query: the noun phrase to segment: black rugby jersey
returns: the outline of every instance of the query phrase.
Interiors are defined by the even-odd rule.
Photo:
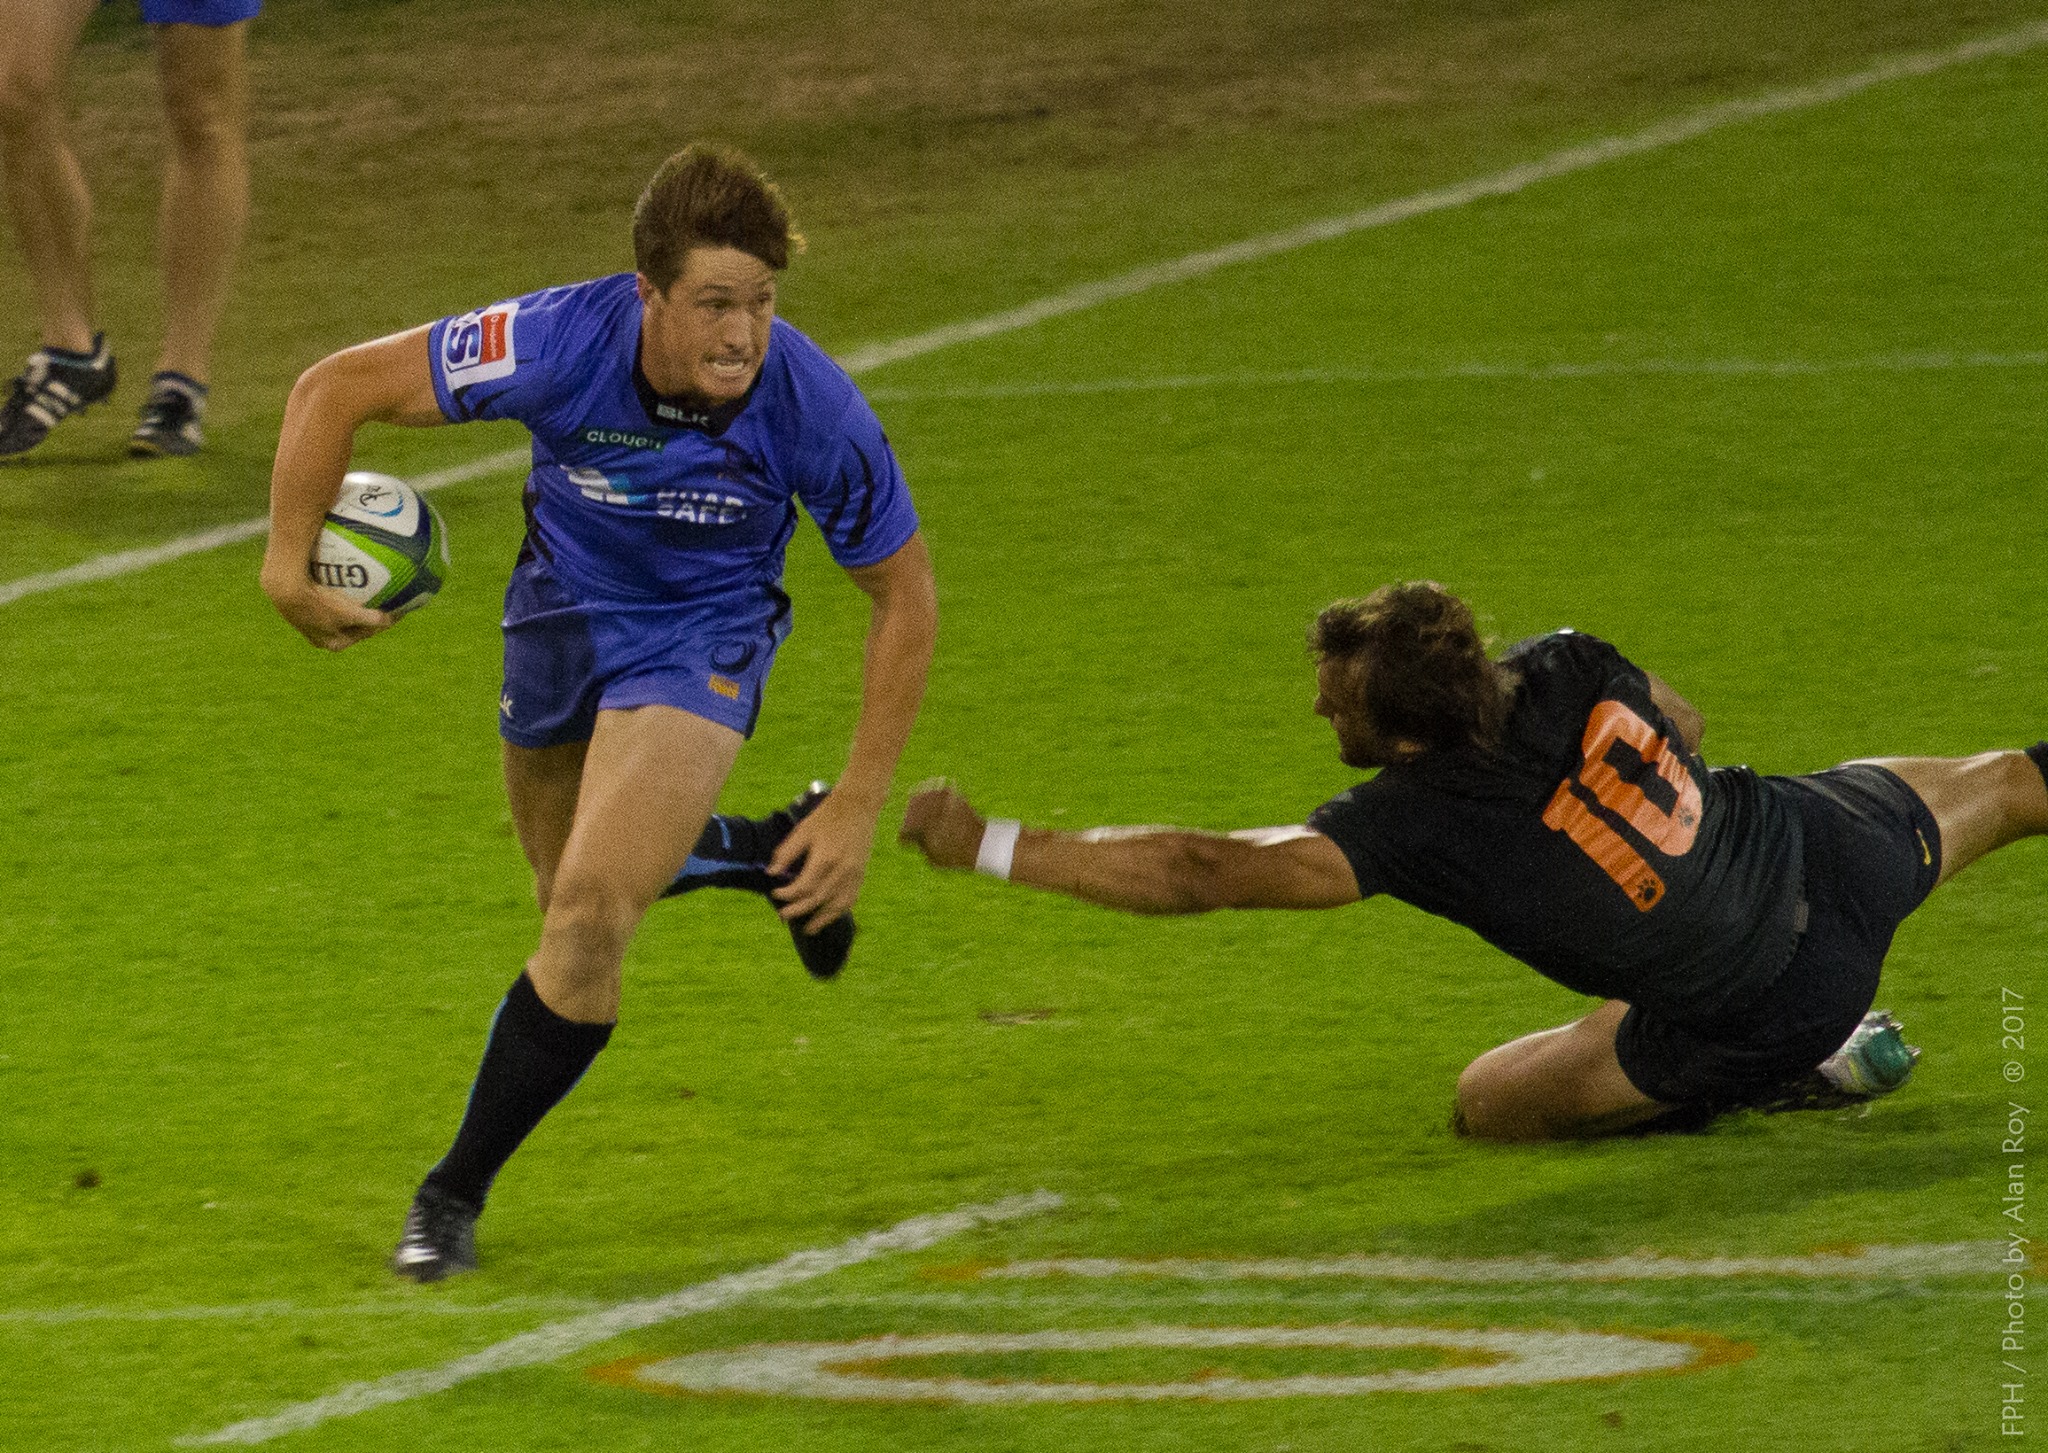
[[[1802,877],[1799,821],[1753,772],[1743,767],[1708,769],[1652,702],[1646,675],[1611,645],[1592,636],[1561,632],[1520,643],[1501,662],[1520,676],[1500,752],[1434,751],[1415,762],[1391,766],[1315,810],[1308,823],[1342,848],[1365,896],[1385,893],[1474,930],[1491,943],[1570,989],[1697,1021],[1733,1008],[1777,977],[1793,951]]]

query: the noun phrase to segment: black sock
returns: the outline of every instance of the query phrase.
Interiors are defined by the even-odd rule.
[[[580,1023],[561,1018],[544,1004],[523,972],[508,992],[497,1013],[460,1129],[448,1154],[426,1175],[425,1184],[441,1193],[480,1208],[498,1171],[542,1118],[573,1088],[612,1034],[613,1025]]]
[[[82,351],[63,348],[52,345],[44,345],[42,351],[50,356],[54,361],[76,367],[92,367],[104,357],[104,333],[94,333],[92,347],[88,350]]]
[[[153,393],[160,388],[167,388],[183,394],[196,405],[203,405],[207,399],[210,391],[209,386],[187,375],[171,370],[160,370],[151,377],[151,388]]]
[[[2044,783],[2048,783],[2048,741],[2042,741],[2027,749],[2025,754],[2030,758],[2043,775]]]

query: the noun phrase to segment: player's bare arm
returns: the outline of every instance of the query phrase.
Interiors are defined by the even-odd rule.
[[[864,660],[862,705],[844,772],[825,801],[787,836],[769,863],[771,872],[787,872],[800,863],[793,881],[777,891],[782,916],[814,931],[853,908],[872,850],[875,827],[921,704],[938,631],[936,593],[929,553],[920,532],[884,561],[848,572],[872,603]]]
[[[1006,878],[1126,912],[1152,915],[1189,914],[1225,909],[1323,909],[1359,902],[1358,884],[1347,858],[1331,839],[1305,826],[1251,829],[1224,835],[1162,827],[1101,828],[1079,834],[1027,828],[1017,830]],[[932,783],[913,793],[899,837],[940,868],[975,869],[990,825],[949,783]]]
[[[366,422],[426,427],[447,422],[436,401],[430,370],[426,326],[345,349],[319,361],[300,376],[289,398],[274,462],[270,506],[270,534],[261,574],[262,587],[280,613],[315,646],[338,651],[393,624],[394,616],[358,605],[337,592],[314,585],[306,568],[315,551],[324,517],[338,495],[352,452],[355,432]]]
[[[1652,673],[1645,672],[1653,703],[1672,723],[1677,730],[1684,746],[1689,753],[1697,754],[1703,739],[1704,724],[1702,715],[1693,705],[1668,684]]]

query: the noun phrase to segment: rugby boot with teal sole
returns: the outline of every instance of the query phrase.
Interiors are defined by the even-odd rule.
[[[1886,1011],[1874,1010],[1867,1014],[1843,1046],[1817,1067],[1820,1075],[1842,1092],[1868,1098],[1890,1093],[1906,1083],[1922,1051],[1905,1043],[1902,1026]]]

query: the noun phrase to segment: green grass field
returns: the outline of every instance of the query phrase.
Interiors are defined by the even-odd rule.
[[[1485,1047],[1582,1012],[1583,1003],[1455,929],[1402,907],[1148,923],[923,867],[879,845],[848,975],[813,985],[758,901],[708,894],[656,908],[630,955],[621,1033],[499,1181],[475,1277],[422,1290],[383,1269],[410,1191],[452,1133],[491,1012],[539,926],[496,776],[497,604],[521,529],[512,475],[446,488],[454,580],[433,608],[338,658],[309,651],[260,599],[253,542],[0,608],[0,1448],[150,1450],[632,1300],[656,1297],[922,1215],[1044,1188],[1064,1204],[280,1437],[278,1448],[868,1450],[1958,1450],[2000,1447],[2000,1400],[2004,1273],[1542,1282],[975,1276],[1030,1258],[1797,1256],[1831,1248],[2002,1240],[2010,1063],[2048,1072],[2001,1042],[2001,997],[2042,998],[2048,847],[2030,842],[1970,870],[1901,931],[1881,996],[1927,1051],[1913,1084],[1866,1112],[1733,1118],[1700,1135],[1525,1150],[1467,1145],[1445,1126],[1456,1071]],[[1608,636],[1702,707],[1708,760],[1796,773],[1868,753],[1953,753],[2030,743],[2048,730],[2042,610],[2048,386],[2048,46],[1940,70],[878,369],[864,376],[910,476],[941,575],[941,656],[903,780],[946,771],[984,805],[1046,825],[1291,823],[1350,782],[1317,718],[1301,628],[1328,599],[1423,575],[1462,591],[1502,641],[1567,624]],[[259,512],[284,390],[329,347],[625,262],[625,211],[659,156],[702,131],[745,142],[787,181],[813,249],[792,271],[783,312],[838,351],[993,312],[1098,277],[1477,176],[1730,97],[1759,94],[2044,19],[2027,3],[1326,5],[968,6],[926,26],[906,7],[285,4],[257,27],[259,219],[222,360],[216,448],[193,463],[116,463],[136,389],[0,474],[0,584]],[[711,1350],[901,1334],[1342,1325],[1683,1335],[1716,1352],[1682,1374],[1366,1396],[973,1407],[654,1392],[618,1369]],[[836,769],[852,719],[864,611],[807,526],[789,558],[798,622],[726,801],[753,811]],[[154,101],[140,28],[105,12],[75,77],[115,339],[146,373]],[[1139,1349],[958,1354],[887,1374],[1144,1383],[1442,1367],[1429,1351]],[[498,428],[366,433],[360,461],[414,475],[519,443]],[[12,255],[0,275],[8,352],[33,345]],[[530,88],[499,80],[554,45],[584,48]]]

